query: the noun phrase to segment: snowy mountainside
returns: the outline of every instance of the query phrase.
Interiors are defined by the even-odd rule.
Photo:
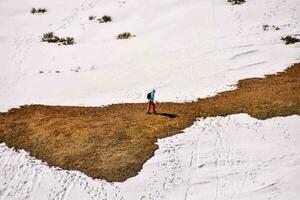
[[[285,45],[280,37],[288,35],[300,36],[300,0],[248,0],[243,4],[233,6],[225,0],[69,0],[59,1],[17,0],[1,1],[0,3],[0,112],[25,104],[71,105],[92,105],[97,106],[123,102],[145,102],[145,93],[152,88],[156,88],[158,101],[187,101],[209,96],[225,90],[232,89],[238,80],[277,72],[300,60],[299,44]],[[244,113],[225,117],[198,119],[192,127],[188,128],[181,134],[157,141],[159,148],[151,159],[147,161],[139,174],[122,183],[109,183],[104,180],[95,180],[77,171],[68,171],[48,166],[42,161],[30,157],[28,152],[8,148],[4,143],[0,143],[0,200],[36,199],[41,200],[94,199],[125,200],[138,199],[142,200],[153,199],[238,199],[298,199],[300,192],[300,159],[299,116],[279,117],[266,120],[255,120]],[[75,40],[75,45],[63,46],[41,42],[43,33],[52,32],[61,37],[72,36]],[[113,22],[103,24],[89,20],[89,16],[101,16],[110,15]],[[127,40],[116,40],[116,35],[126,31],[137,36]],[[29,12],[33,8],[47,8],[47,13],[34,15]],[[263,25],[270,25],[270,29],[264,30]]]
[[[205,1],[193,0],[182,1],[178,0],[163,1],[143,0],[114,1],[108,0],[96,0],[56,1],[42,2],[34,0],[19,1],[13,0],[8,2],[0,1],[0,20],[1,24],[0,35],[1,70],[0,77],[0,110],[4,111],[12,107],[26,104],[93,105],[104,105],[123,102],[144,102],[146,92],[152,88],[157,88],[159,101],[186,101],[208,96],[231,88],[236,81],[248,77],[259,76],[280,71],[299,59],[299,44],[286,46],[279,38],[289,34],[299,34],[300,3],[296,0],[272,0],[268,1],[250,0],[243,4],[233,6],[225,0],[209,0]],[[76,45],[60,46],[41,42],[42,35],[51,31],[62,37],[74,37]],[[102,24],[88,20],[89,16],[100,16],[109,15],[113,18],[111,23]],[[137,36],[128,40],[116,40],[117,34],[128,31]],[[47,8],[47,13],[34,15],[29,13],[32,7]],[[263,31],[263,25],[277,26],[280,30]]]

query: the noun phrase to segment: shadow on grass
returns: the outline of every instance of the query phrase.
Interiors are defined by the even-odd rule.
[[[156,115],[164,116],[167,117],[171,118],[175,118],[178,116],[176,114],[164,113],[156,113]]]

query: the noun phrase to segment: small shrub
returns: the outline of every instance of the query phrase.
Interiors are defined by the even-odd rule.
[[[44,8],[40,9],[38,9],[38,13],[44,13],[48,11]]]
[[[269,27],[269,25],[263,25],[263,27],[262,27],[264,31],[267,31]]]
[[[59,42],[62,43],[66,42],[66,39],[65,38],[61,38],[60,37]]]
[[[44,13],[48,11],[44,8],[40,8],[36,9],[37,8],[32,8],[31,11],[32,14],[40,13],[44,14]]]
[[[96,19],[96,16],[89,16],[89,20],[93,20]]]
[[[73,45],[74,43],[74,38],[72,37],[66,37],[66,42],[62,44],[67,45]]]
[[[245,0],[229,0],[227,1],[233,5],[239,5],[246,2]]]
[[[54,37],[49,39],[47,42],[52,43],[58,43],[59,41],[59,37],[55,36]]]
[[[272,26],[267,25],[263,25],[262,27],[264,31],[269,31],[270,29],[278,31],[276,30],[280,30],[280,28],[276,26],[272,25]]]
[[[72,37],[60,38],[57,36],[55,36],[53,32],[50,32],[43,34],[42,40],[43,42],[54,43],[58,43],[59,45],[63,44],[64,45],[72,45],[76,42],[74,42],[74,38]]]
[[[32,8],[31,11],[32,14],[35,14],[36,13],[36,9],[34,8]]]
[[[56,36],[52,33],[54,32],[50,32],[43,34],[43,36],[42,41],[44,42],[53,43],[57,43],[59,41],[59,37]]]
[[[277,26],[273,26],[275,25],[272,26],[273,30],[277,30],[276,31],[281,29]]]
[[[123,32],[125,33],[120,33],[117,37],[117,39],[128,39],[132,37],[135,37],[135,35],[132,35],[132,34],[128,32]]]
[[[111,16],[105,15],[103,16],[101,17],[103,18],[98,19],[99,23],[105,23],[113,21],[112,20]]]
[[[282,37],[281,40],[285,41],[286,46],[287,45],[292,44],[299,42],[300,42],[300,39],[290,36],[285,36],[287,37]]]
[[[53,32],[49,32],[44,34],[43,35],[43,39],[48,39],[54,37],[54,33]]]

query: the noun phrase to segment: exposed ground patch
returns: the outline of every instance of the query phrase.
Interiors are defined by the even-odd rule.
[[[81,107],[32,105],[10,110],[6,113],[0,113],[0,142],[5,142],[8,146],[18,149],[24,149],[37,158],[47,161],[49,165],[58,166],[65,169],[79,170],[92,177],[101,178],[110,181],[123,181],[130,177],[135,176],[144,164],[153,154],[157,147],[155,143],[157,139],[173,135],[192,125],[197,117],[224,116],[237,113],[247,113],[255,118],[264,119],[277,116],[286,116],[294,114],[300,114],[300,64],[295,64],[284,72],[273,75],[269,75],[264,78],[252,78],[239,81],[236,90],[224,92],[216,96],[189,103],[158,103],[158,115],[145,115],[146,104],[117,104],[104,107]]]

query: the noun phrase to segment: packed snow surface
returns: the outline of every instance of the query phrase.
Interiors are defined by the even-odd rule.
[[[24,151],[17,151],[10,149],[4,144],[0,144],[0,200],[7,200],[33,199],[40,200],[82,200],[86,199],[97,200],[162,200],[225,199],[235,200],[250,199],[254,200],[263,199],[279,199],[284,200],[291,199],[298,199],[300,184],[300,137],[299,116],[279,117],[262,121],[252,118],[245,114],[238,114],[225,117],[199,119],[181,134],[167,138],[158,141],[159,148],[151,159],[147,161],[138,175],[121,183],[109,183],[103,180],[94,180],[79,172],[61,170],[57,168],[50,168],[40,161],[31,157]]]
[[[231,89],[236,81],[247,77],[260,76],[281,71],[300,59],[299,44],[286,45],[280,40],[282,36],[291,35],[299,37],[300,31],[300,0],[247,0],[245,4],[233,6],[225,0],[68,0],[53,0],[49,1],[29,0],[13,0],[7,1],[1,0],[0,5],[0,70],[0,110],[5,111],[10,108],[26,104],[93,105],[104,105],[123,102],[144,102],[146,91],[156,88],[159,101],[185,101],[216,94],[218,92]],[[42,35],[51,31],[61,37],[70,36],[75,38],[76,45],[62,46],[41,42]],[[101,23],[89,20],[89,16],[100,16],[109,14],[112,18],[112,23]],[[124,32],[130,32],[137,36],[127,40],[116,40],[116,35]],[[31,7],[48,9],[45,14],[30,14]],[[262,25],[270,25],[269,29],[264,31]],[[272,26],[280,28],[276,31]]]

